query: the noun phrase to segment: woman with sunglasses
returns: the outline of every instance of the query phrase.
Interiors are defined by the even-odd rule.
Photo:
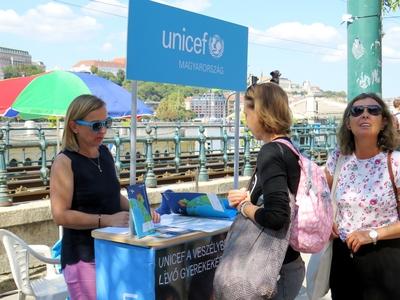
[[[334,198],[337,206],[335,221],[332,232],[333,244],[333,255],[331,264],[330,287],[333,300],[351,299],[353,300],[400,299],[400,291],[397,277],[400,272],[400,227],[395,192],[400,185],[400,152],[393,151],[397,146],[391,114],[385,102],[378,96],[372,93],[363,93],[353,99],[344,111],[342,123],[338,133],[338,148],[329,156],[326,166],[326,174],[328,181],[332,186],[333,176],[337,176],[336,186]],[[389,168],[392,168],[394,188],[391,179]]]
[[[129,215],[129,209],[128,200],[120,192],[120,184],[118,180],[112,155],[106,146],[102,145],[107,129],[111,127],[112,120],[108,117],[105,102],[93,95],[81,95],[72,101],[66,114],[61,153],[56,157],[51,168],[50,189],[51,208],[55,223],[63,228],[61,259],[61,264],[71,299],[96,299],[96,292],[94,246],[94,241],[90,234],[93,229],[110,226],[114,227],[128,227]],[[153,217],[154,221],[159,221],[159,215],[154,212]]]

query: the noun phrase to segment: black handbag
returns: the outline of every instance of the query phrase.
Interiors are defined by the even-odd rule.
[[[229,231],[224,244],[224,252],[215,274],[214,279],[214,294],[215,300],[264,299],[272,298],[277,291],[276,289],[280,271],[289,245],[290,225],[277,231],[260,226],[242,215],[238,214]],[[294,197],[290,194],[291,211],[293,212]]]

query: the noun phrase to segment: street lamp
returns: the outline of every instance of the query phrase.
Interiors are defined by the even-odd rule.
[[[234,92],[230,94],[226,97],[224,105],[223,120],[223,125],[225,129],[227,116],[228,110],[228,106],[230,97],[231,97],[237,93],[235,92]]]

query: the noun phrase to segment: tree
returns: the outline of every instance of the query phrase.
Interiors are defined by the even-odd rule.
[[[116,78],[118,82],[117,84],[121,86],[123,86],[123,82],[125,81],[125,71],[121,69],[120,68],[117,72],[117,74]]]
[[[400,0],[384,0],[383,3],[384,9],[386,12],[393,11],[397,10],[400,6]]]
[[[160,103],[156,111],[156,117],[161,120],[166,121],[185,121],[190,119],[194,117],[194,112],[185,109],[184,101],[184,97],[182,94],[174,92],[169,95],[164,99]]]
[[[90,72],[93,74],[97,74],[99,70],[97,66],[93,65],[90,67]]]
[[[42,73],[45,71],[44,67],[36,65],[11,65],[3,67],[4,79],[10,78],[21,77],[29,76],[37,74]]]

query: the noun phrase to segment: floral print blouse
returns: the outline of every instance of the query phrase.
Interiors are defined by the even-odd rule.
[[[397,205],[391,182],[387,164],[387,152],[381,152],[375,156],[367,159],[358,159],[354,154],[345,156],[337,182],[336,193],[336,221],[339,232],[339,237],[344,241],[351,232],[359,230],[369,230],[373,228],[378,228],[396,222],[398,218]],[[400,152],[395,150],[392,154],[392,166],[394,177],[396,187],[400,187]],[[326,165],[328,171],[333,177],[335,172],[335,167],[339,157],[340,151],[336,148],[328,158]]]

